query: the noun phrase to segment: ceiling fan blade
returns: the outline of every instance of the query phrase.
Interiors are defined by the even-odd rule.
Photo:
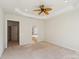
[[[42,12],[42,11],[38,14],[40,15]]]
[[[53,9],[51,8],[45,8],[46,11],[51,11]]]
[[[37,10],[32,10],[35,11],[41,11],[41,9],[35,9]]]
[[[43,12],[47,15],[48,15],[50,14],[46,11]]]

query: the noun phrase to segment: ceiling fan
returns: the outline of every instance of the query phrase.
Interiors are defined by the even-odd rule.
[[[39,9],[32,10],[34,11],[38,11],[39,13],[38,12],[39,15],[43,13],[46,15],[49,15],[49,11],[52,11],[52,8],[48,7],[47,7],[43,4],[39,6]]]

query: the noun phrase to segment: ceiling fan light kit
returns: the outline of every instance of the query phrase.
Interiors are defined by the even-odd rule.
[[[44,6],[46,5],[42,3],[43,4],[40,4],[38,8],[33,10],[34,11],[39,12],[38,15],[41,15],[43,12],[45,15],[49,15],[49,12],[52,11],[52,8]]]
[[[38,11],[39,13],[38,12],[39,16],[42,12],[43,13],[46,15],[49,15],[49,11],[52,11],[52,8],[46,7],[44,6],[46,5],[41,5],[40,4],[39,9],[35,9],[34,11]]]

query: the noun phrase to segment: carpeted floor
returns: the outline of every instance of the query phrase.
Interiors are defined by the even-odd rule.
[[[1,59],[79,59],[79,54],[74,51],[60,47],[53,44],[51,44],[47,42],[41,42],[39,43],[38,43],[34,45],[18,46],[12,47],[7,48],[4,53]]]

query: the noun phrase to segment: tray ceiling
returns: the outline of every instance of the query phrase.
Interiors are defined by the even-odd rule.
[[[5,13],[12,13],[12,14],[17,14],[18,12],[22,13],[22,14],[25,13],[26,16],[28,15],[28,18],[30,16],[32,17],[33,14],[33,17],[37,17],[40,18],[41,17],[42,18],[41,16],[43,16],[43,18],[45,18],[45,16],[43,16],[42,14],[40,17],[38,14],[32,11],[33,9],[38,8],[39,5],[42,4],[42,3],[45,4],[46,6],[49,6],[53,8],[53,11],[51,12],[52,15],[56,13],[61,13],[62,11],[67,10],[67,11],[74,8],[73,7],[77,6],[79,2],[78,0],[0,0],[0,7],[3,8],[4,11],[5,11]],[[18,10],[16,11],[16,10]],[[47,16],[46,16],[47,17]]]

